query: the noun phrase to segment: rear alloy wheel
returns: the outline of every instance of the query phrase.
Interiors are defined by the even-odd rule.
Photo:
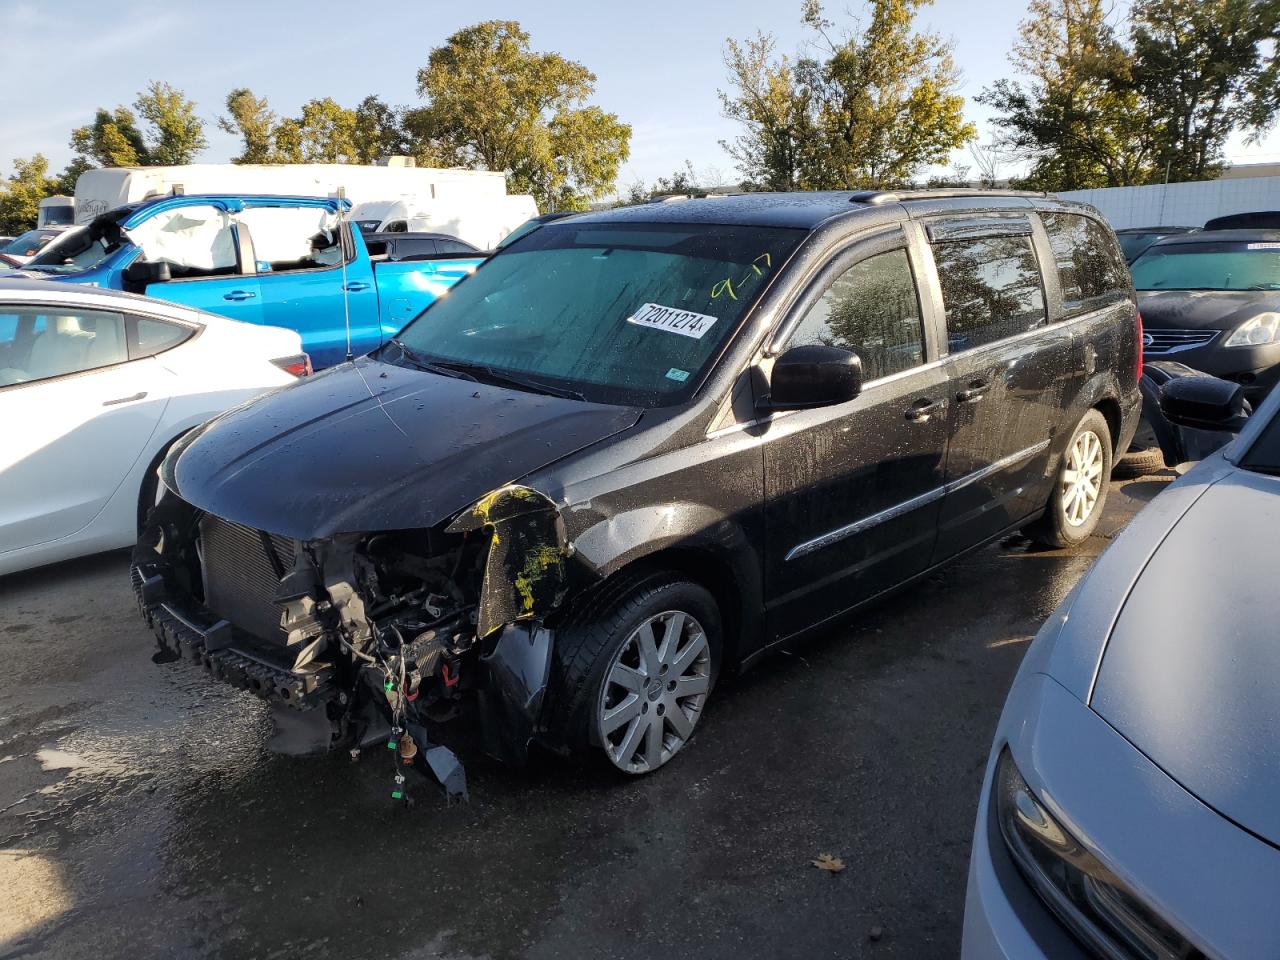
[[[694,616],[681,610],[668,610],[648,617],[634,629],[619,648],[607,668],[596,713],[596,732],[609,760],[619,769],[635,775],[650,772],[666,762],[684,746],[696,726],[711,686],[712,664],[710,643],[705,630]]]
[[[1044,517],[1025,531],[1030,537],[1046,545],[1060,548],[1074,546],[1088,539],[1097,527],[1106,500],[1112,468],[1111,434],[1106,420],[1098,410],[1090,410],[1075,428],[1065,450]]]
[[[1102,441],[1093,430],[1086,430],[1077,434],[1067,455],[1066,465],[1060,476],[1060,494],[1066,521],[1070,526],[1078,528],[1086,524],[1093,516],[1102,490],[1105,459],[1102,450]]]

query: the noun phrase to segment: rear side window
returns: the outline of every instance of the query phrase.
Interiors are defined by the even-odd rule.
[[[1128,297],[1128,271],[1106,228],[1095,220],[1081,215],[1062,213],[1041,214],[1054,256],[1062,290],[1064,313],[1069,316],[1095,310]]]
[[[923,361],[923,336],[916,286],[906,251],[894,250],[872,256],[855,264],[839,276],[818,302],[807,311],[790,338],[788,346],[819,344],[851,350],[860,355],[866,380],[873,380],[920,365]]]
[[[1037,260],[1030,235],[1007,235],[934,243],[933,248],[944,302],[950,352],[954,353],[977,347],[1033,330],[1046,324],[1047,318],[1044,294]]]
[[[128,358],[126,344],[124,316],[113,312],[70,309],[61,313],[58,307],[38,306],[6,311],[6,317],[12,317],[13,338],[0,344],[0,387],[55,378],[125,362]]]
[[[427,238],[398,239],[395,244],[394,255],[395,259],[402,260],[435,256],[437,252],[437,244],[435,240]]]
[[[190,328],[157,320],[138,317],[133,319],[135,342],[131,345],[130,354],[133,359],[152,356],[178,345],[190,337],[194,331]]]
[[[476,248],[468,244],[461,241],[449,239],[438,239],[436,242],[437,247],[440,254],[462,254],[475,252]]]

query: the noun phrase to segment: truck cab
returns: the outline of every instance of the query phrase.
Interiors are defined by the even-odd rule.
[[[372,261],[360,232],[343,219],[350,203],[340,198],[209,195],[176,195],[123,206],[98,217],[26,267],[34,274],[57,280],[140,293],[245,321],[297,330],[317,369],[377,348],[440,295],[482,262],[480,256],[393,263]]]

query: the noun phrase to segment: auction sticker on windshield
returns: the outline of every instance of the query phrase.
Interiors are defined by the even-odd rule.
[[[718,318],[712,316],[665,306],[654,303],[646,303],[626,319],[629,323],[670,332],[697,339],[701,339]]]

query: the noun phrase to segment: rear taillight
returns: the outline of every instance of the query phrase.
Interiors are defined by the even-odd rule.
[[[309,356],[306,352],[293,356],[275,359],[271,361],[275,366],[292,375],[299,378],[311,375],[313,370]]]
[[[1143,322],[1139,311],[1135,311],[1136,345],[1136,378],[1141,379],[1144,368],[1144,335]]]

